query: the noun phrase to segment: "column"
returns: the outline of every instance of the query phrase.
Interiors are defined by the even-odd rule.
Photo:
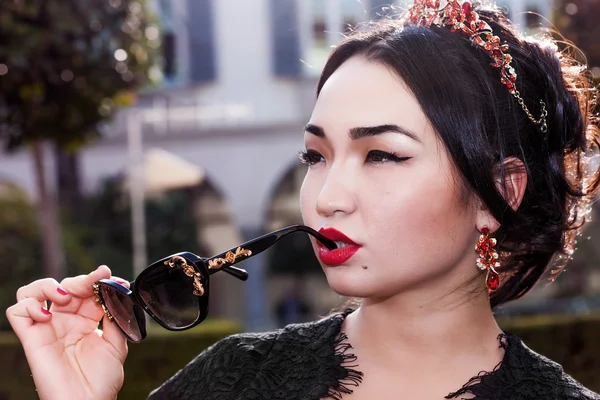
[[[306,59],[308,53],[314,45],[314,33],[313,29],[314,21],[314,15],[312,7],[312,0],[296,0],[298,13],[298,21],[300,45],[300,51],[302,59]]]
[[[322,0],[325,1],[325,19],[327,43],[328,46],[334,46],[338,44],[342,38],[341,33],[342,31],[343,19],[341,3],[341,0]]]
[[[175,25],[173,29],[176,33],[176,56],[178,79],[184,86],[190,83],[190,54],[188,50],[190,45],[189,42],[188,25],[192,23],[188,18],[188,14],[186,10],[188,10],[188,0],[174,0],[173,3]]]
[[[513,0],[509,3],[510,11],[510,15],[511,19],[520,31],[524,31],[526,29],[525,10],[525,0]]]
[[[267,284],[267,262],[266,251],[244,261],[240,266],[248,271],[249,277],[245,284],[245,297],[246,319],[244,322],[244,327],[245,331],[263,331],[271,329],[274,326],[270,319],[270,310],[267,309],[267,303],[266,299],[268,287]],[[253,228],[241,228],[244,241],[250,240],[264,233],[261,229]]]

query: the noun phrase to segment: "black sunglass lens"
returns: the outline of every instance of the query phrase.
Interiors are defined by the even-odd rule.
[[[172,268],[167,265],[161,265],[156,267],[152,267],[136,280],[135,284],[138,289],[138,293],[144,302],[147,308],[160,320],[171,328],[185,328],[197,321],[200,316],[199,297],[194,294],[194,279],[186,275],[180,267],[176,267]]]
[[[145,318],[143,312],[134,304],[130,297],[122,293],[118,290],[108,285],[100,285],[102,297],[106,306],[112,315],[114,320],[121,329],[128,337],[131,341],[136,342],[142,341],[143,337],[140,326],[145,324]]]

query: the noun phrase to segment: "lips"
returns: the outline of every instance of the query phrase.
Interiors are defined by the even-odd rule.
[[[346,246],[332,250],[326,249],[322,244],[318,243],[319,257],[324,264],[331,266],[341,265],[347,261],[362,247],[354,242],[341,232],[333,228],[322,228],[318,231],[320,233],[329,239],[338,242],[342,242],[348,245]]]

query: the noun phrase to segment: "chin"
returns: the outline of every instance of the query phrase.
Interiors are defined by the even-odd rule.
[[[327,267],[327,265],[324,269],[328,283],[331,289],[338,294],[343,296],[350,297],[378,299],[383,299],[391,297],[410,290],[423,283],[423,277],[410,274],[391,276],[383,271],[378,271],[374,269],[363,270],[360,266],[345,266]]]
[[[368,298],[377,294],[377,283],[370,280],[366,271],[359,267],[338,266],[334,267],[326,267],[324,269],[328,283],[331,289],[338,294],[343,296],[350,297]]]

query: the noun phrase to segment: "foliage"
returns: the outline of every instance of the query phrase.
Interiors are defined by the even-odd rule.
[[[554,19],[555,26],[562,36],[576,45],[585,55],[590,68],[596,67],[595,78],[600,81],[600,31],[598,28],[598,15],[600,15],[600,2],[596,1],[580,0],[559,0],[554,3],[555,12]]]
[[[7,184],[2,184],[0,200],[0,252],[3,256],[0,260],[0,280],[2,288],[0,292],[0,310],[4,310],[15,302],[15,295],[17,288],[32,278],[40,275],[41,271],[37,266],[38,261],[41,257],[41,241],[36,211],[25,194],[15,187]],[[10,328],[3,311],[0,315],[0,330]]]
[[[145,399],[150,392],[184,366],[203,350],[222,338],[240,332],[240,326],[229,321],[209,319],[191,330],[182,332],[168,332],[161,328],[161,332],[151,330],[146,340],[138,344],[130,344],[128,357],[124,366],[125,376],[125,383],[119,394],[119,399]],[[38,399],[29,368],[26,362],[22,348],[14,334],[2,333],[0,337],[0,352],[3,356],[0,366],[0,400],[17,400]]]
[[[590,216],[590,219],[583,228],[581,234],[577,239],[576,250],[573,256],[573,259],[569,261],[563,273],[555,282],[559,287],[558,294],[554,297],[569,298],[582,295],[589,292],[591,282],[590,278],[593,274],[598,272],[600,267],[600,235],[600,210],[597,203]]]
[[[0,310],[4,310],[15,302],[15,293],[19,287],[43,276],[43,272],[39,267],[39,261],[41,257],[41,240],[40,229],[36,211],[34,206],[23,191],[11,184],[0,182],[0,252],[3,256],[0,260]],[[93,265],[92,261],[83,247],[78,237],[67,224],[62,234],[65,245],[65,253],[67,270],[70,275],[82,273],[91,269]],[[0,315],[0,330],[10,329],[3,311]]]
[[[221,329],[215,325],[208,331],[203,329],[209,325],[209,320],[190,331],[157,335],[151,332],[147,339],[142,343],[129,346],[129,353],[125,366],[125,384],[118,397],[125,399],[144,399],[155,388],[194,358],[200,352],[221,338],[239,332],[239,328],[226,323]],[[562,365],[569,374],[594,391],[600,391],[600,382],[597,378],[600,374],[600,343],[597,339],[600,335],[600,316],[581,318],[565,317],[557,321],[549,320],[544,324],[536,324],[528,325],[521,320],[513,322],[504,320],[502,328],[521,337],[528,346]],[[32,380],[22,349],[14,335],[6,336],[0,335],[0,353],[5,361],[0,364],[0,399],[13,400],[37,399]]]
[[[147,11],[146,0],[43,0],[2,0],[0,6],[0,75],[0,123],[4,123],[0,131],[5,147],[11,150],[33,140],[50,139],[63,149],[73,149],[97,135],[97,123],[111,115],[115,107],[132,103],[134,99],[129,91],[146,82],[158,45],[158,31]]]
[[[128,279],[133,278],[132,266],[131,221],[129,199],[117,178],[106,182],[101,191],[85,200],[81,207],[85,210],[83,223],[73,221],[67,213],[63,215],[62,241],[65,248],[65,258],[68,276],[89,272],[98,265],[105,264],[111,268],[114,274]],[[38,267],[41,256],[41,238],[39,222],[34,206],[24,193],[15,186],[0,183],[0,254],[7,255],[0,260],[0,309],[4,310],[14,302],[16,290],[21,286],[44,276],[44,272]],[[149,262],[179,251],[190,251],[205,255],[197,240],[196,221],[192,216],[189,191],[174,191],[157,198],[149,199],[146,203],[148,258]],[[0,330],[10,329],[3,312],[0,316]]]
[[[553,3],[555,12],[553,17],[555,28],[559,34],[558,39],[563,38],[572,43],[586,56],[584,60],[592,71],[596,81],[600,84],[600,29],[598,29],[598,15],[600,15],[600,2],[583,0],[559,0]],[[577,249],[572,260],[568,264],[564,274],[557,281],[560,289],[558,297],[570,297],[579,295],[587,289],[590,283],[589,277],[593,270],[600,268],[600,210],[596,204],[592,219],[584,227],[581,235],[577,240]],[[600,113],[600,106],[596,111]],[[577,58],[581,60],[580,54]]]
[[[513,322],[507,321],[501,324],[501,328],[517,335],[529,346],[535,351],[546,356],[562,365],[565,371],[593,391],[600,392],[600,382],[598,378],[600,374],[600,344],[597,339],[600,334],[600,315],[582,317],[556,316],[552,319],[547,320],[545,324],[534,323],[528,324],[522,319]]]
[[[81,235],[90,256],[98,264],[107,264],[114,274],[126,278],[132,278],[131,212],[129,195],[123,191],[123,185],[118,177],[106,181],[98,193],[86,199],[82,207],[84,211]],[[149,263],[173,253],[186,250],[203,254],[198,245],[196,226],[189,191],[182,190],[168,192],[160,197],[150,198],[145,203],[147,253]]]

